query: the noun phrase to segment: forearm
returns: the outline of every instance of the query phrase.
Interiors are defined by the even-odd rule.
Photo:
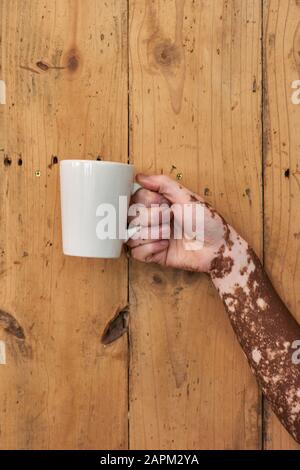
[[[253,370],[265,394],[279,418],[296,440],[300,443],[300,367],[293,359],[294,353],[293,346],[295,342],[300,340],[300,327],[277,295],[261,266],[260,262],[248,245],[222,218],[210,205],[203,201],[201,197],[164,175],[143,176],[139,174],[138,181],[144,187],[134,196],[133,203],[143,203],[148,209],[149,221],[157,208],[149,209],[150,201],[154,204],[170,203],[174,224],[182,224],[182,210],[186,204],[202,204],[204,211],[202,221],[204,221],[204,245],[199,251],[187,249],[186,239],[171,238],[167,240],[152,241],[151,237],[140,240],[131,240],[130,244],[132,257],[141,261],[160,263],[160,265],[209,273],[223,300],[234,330]]]
[[[293,360],[293,343],[300,339],[300,327],[276,293],[263,269],[259,260],[253,251],[243,239],[231,227],[226,225],[225,230],[226,237],[217,255],[212,262],[210,273],[212,280],[222,299],[237,337],[247,357],[251,367],[266,397],[277,415],[283,424],[298,442],[300,442],[300,365],[295,364]]]

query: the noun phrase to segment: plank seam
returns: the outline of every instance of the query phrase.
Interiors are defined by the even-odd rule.
[[[130,449],[130,379],[131,357],[131,350],[130,327],[130,290],[129,286],[130,278],[130,261],[127,257],[127,302],[129,306],[129,316],[127,334],[127,412],[127,448]],[[130,74],[129,67],[130,53],[129,49],[130,45],[129,28],[129,0],[126,1],[127,13],[127,18],[126,16],[127,24],[127,88],[127,163],[130,164],[130,81]]]
[[[265,65],[265,56],[264,41],[265,37],[264,30],[264,0],[261,0],[261,75],[261,79],[262,83],[261,90],[261,158],[262,202],[262,265],[265,266],[265,192],[264,188],[265,180],[265,131],[264,119],[265,113],[265,72],[266,74]],[[260,445],[262,450],[265,450],[265,436],[266,432],[265,413],[265,400],[263,395],[260,390],[261,412],[261,440]]]

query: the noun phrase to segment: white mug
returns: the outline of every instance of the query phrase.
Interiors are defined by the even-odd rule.
[[[127,214],[131,195],[141,187],[134,180],[134,169],[133,165],[114,162],[106,162],[90,160],[61,160],[60,165],[60,180],[63,250],[65,255],[98,258],[116,258],[120,256],[123,243],[136,232],[137,228],[127,230]],[[103,216],[107,207],[115,207],[116,223],[116,236],[112,238],[99,238],[99,227],[101,223],[99,216]],[[122,200],[122,205],[120,208],[120,200]]]

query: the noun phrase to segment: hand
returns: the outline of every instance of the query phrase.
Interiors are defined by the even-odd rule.
[[[135,259],[146,262],[154,262],[164,266],[200,272],[209,272],[212,261],[217,255],[220,249],[225,243],[225,239],[229,232],[228,226],[221,216],[200,197],[167,176],[161,175],[146,176],[138,175],[137,180],[143,188],[137,191],[131,200],[131,204],[143,204],[135,218],[130,220],[131,225],[140,225],[141,229],[137,238],[128,240],[128,245],[131,249],[131,256]],[[181,223],[178,209],[185,204],[193,205],[202,204],[204,211],[204,244],[201,242],[201,248],[192,251],[188,248],[190,243],[200,243],[195,240],[191,242],[188,238],[175,239],[171,223],[171,232],[169,223],[164,223],[164,212],[158,205],[167,205],[172,215],[171,222]],[[154,225],[160,237],[151,238],[149,227],[154,227],[150,219],[159,221]]]

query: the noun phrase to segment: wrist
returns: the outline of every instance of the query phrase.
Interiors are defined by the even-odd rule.
[[[248,244],[230,225],[226,224],[225,229],[225,235],[223,241],[211,262],[209,273],[214,284],[220,293],[229,293],[233,291],[236,285],[243,286],[247,281],[249,274],[256,268],[251,258],[251,250]]]

